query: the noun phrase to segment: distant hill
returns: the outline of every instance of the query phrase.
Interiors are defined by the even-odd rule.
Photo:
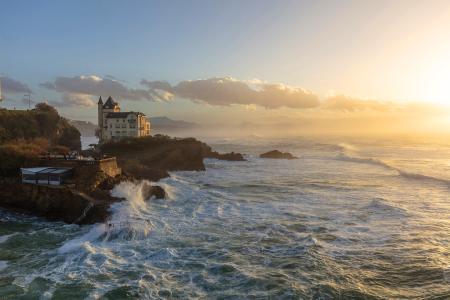
[[[173,120],[165,116],[159,117],[150,117],[150,119],[152,130],[155,130],[159,132],[174,130],[190,129],[198,125],[197,124],[189,122],[177,120]],[[69,120],[69,123],[75,127],[79,130],[82,136],[95,136],[95,132],[97,128],[97,125],[88,121],[73,120]]]
[[[97,125],[88,121],[73,120],[69,120],[69,123],[80,131],[82,137],[83,136],[87,136],[92,137],[90,136],[95,136],[96,128],[97,130]]]
[[[165,116],[160,116],[162,117],[151,117],[150,120],[152,128],[156,130],[175,129],[189,129],[194,127],[198,125],[197,124],[189,122],[177,120],[173,120]]]

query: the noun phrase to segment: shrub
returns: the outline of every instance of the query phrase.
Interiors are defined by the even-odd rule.
[[[0,145],[0,176],[13,176],[18,175],[21,167],[31,166],[37,163],[39,156],[48,152],[49,146],[47,140],[43,139],[39,139],[27,140],[20,139]]]

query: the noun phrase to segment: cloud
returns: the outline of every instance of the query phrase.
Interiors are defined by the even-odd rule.
[[[196,102],[205,103],[212,105],[226,106],[234,104],[247,105],[258,105],[267,108],[274,109],[282,107],[297,108],[310,108],[319,106],[319,101],[316,95],[304,89],[292,87],[282,84],[277,84],[258,81],[253,80],[252,82],[241,81],[230,77],[204,79],[180,81],[177,85],[173,86],[164,81],[152,81],[142,80],[141,84],[147,86],[153,94],[158,95],[163,99],[171,99],[176,96],[182,98],[189,99]]]
[[[348,112],[365,111],[369,110],[373,111],[382,112],[386,112],[392,110],[398,106],[390,102],[386,102],[375,100],[366,100],[347,96],[343,95],[338,95],[336,96],[328,97],[322,105],[322,108],[329,110],[344,111]]]
[[[66,77],[58,77],[52,82],[41,83],[40,86],[50,90],[53,90],[62,93],[68,99],[77,100],[77,101],[69,101],[76,104],[78,100],[82,103],[88,104],[87,97],[79,95],[101,96],[99,95],[108,96],[112,96],[121,99],[139,101],[144,100],[151,101],[162,100],[158,95],[154,95],[152,91],[144,89],[135,89],[126,87],[125,85],[117,80],[113,79],[109,75],[107,78],[103,78],[93,75],[87,76]]]
[[[95,101],[91,95],[84,94],[68,93],[64,93],[62,98],[63,100],[62,102],[58,101],[49,101],[49,105],[50,104],[56,107],[92,107],[96,105]]]
[[[5,76],[1,76],[3,77],[0,77],[1,82],[2,92],[6,94],[31,94],[32,90],[28,87],[28,85],[17,80]]]

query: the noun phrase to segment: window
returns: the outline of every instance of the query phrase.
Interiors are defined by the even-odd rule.
[[[25,175],[23,175],[23,179],[26,180],[36,180],[36,176],[35,175],[27,174]]]
[[[126,128],[126,124],[124,124],[123,123],[122,128]]]
[[[60,179],[58,175],[49,175],[49,180],[52,181],[60,181]]]

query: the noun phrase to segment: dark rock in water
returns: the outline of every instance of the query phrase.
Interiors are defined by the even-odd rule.
[[[292,155],[292,154],[287,152],[285,153],[282,152],[278,150],[274,150],[262,154],[258,157],[262,158],[281,159],[296,159],[299,158]]]
[[[210,158],[215,158],[220,160],[235,161],[246,161],[246,160],[241,153],[236,153],[234,152],[221,154],[215,151],[210,153],[205,157]]]
[[[143,195],[144,199],[149,199],[153,197],[154,197],[157,199],[162,199],[166,198],[166,193],[164,189],[162,187],[148,184],[150,185],[146,185],[143,191]]]

